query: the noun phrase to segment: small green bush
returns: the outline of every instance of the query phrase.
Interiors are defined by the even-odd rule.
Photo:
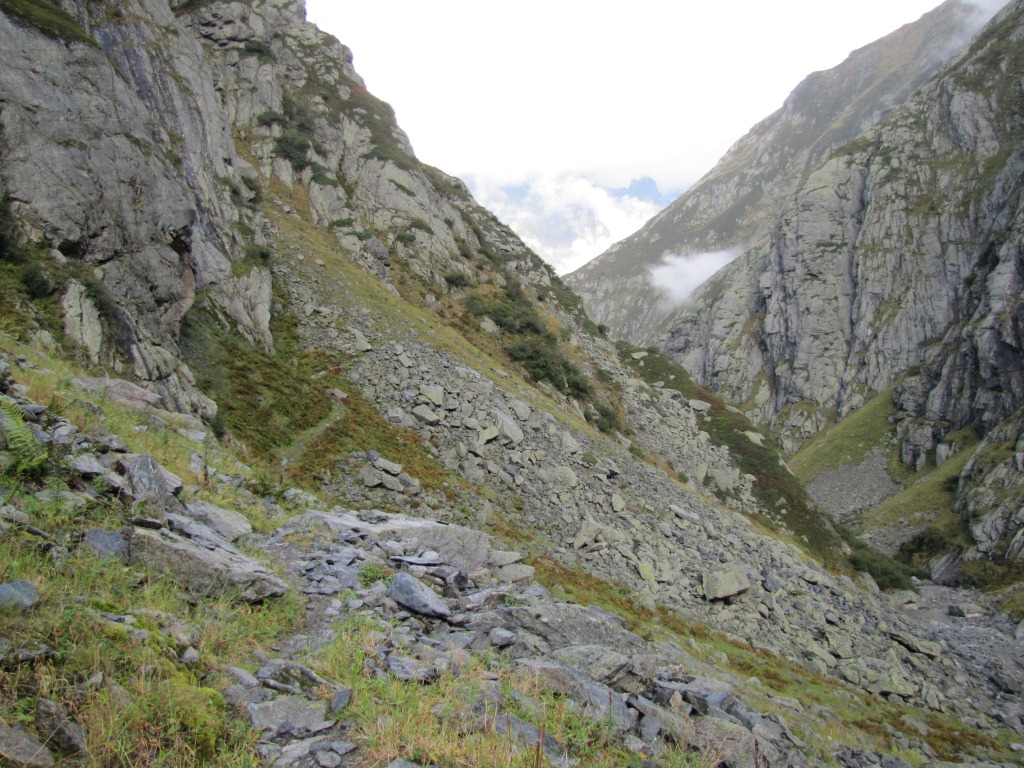
[[[208,424],[214,435],[219,439],[223,437],[227,429],[227,423],[223,413],[219,412],[209,419]]]
[[[302,98],[297,98],[287,93],[282,98],[282,109],[288,121],[290,128],[302,135],[311,138],[314,131],[314,118],[308,102]]]
[[[288,131],[275,139],[275,154],[289,162],[294,170],[299,171],[304,169],[310,165],[308,154],[312,144],[308,138],[294,131]]]
[[[16,227],[14,217],[10,209],[10,196],[4,195],[0,202],[0,262],[12,262],[16,260]]]
[[[855,550],[850,557],[850,563],[857,570],[871,574],[881,590],[914,589],[913,583],[910,578],[910,574],[904,566],[880,552],[867,548]]]
[[[265,245],[253,244],[248,244],[245,250],[245,256],[247,260],[258,262],[264,264],[268,264],[273,256],[273,252],[271,248]]]
[[[853,551],[849,557],[849,563],[855,570],[865,572],[871,575],[882,590],[913,589],[912,570],[902,563],[875,549],[855,535],[850,528],[836,523],[835,530]]]
[[[287,117],[281,113],[273,110],[269,110],[262,113],[255,119],[258,126],[265,127],[275,125],[280,125],[285,126],[289,123]]]
[[[444,274],[443,278],[450,288],[456,289],[468,287],[471,283],[469,278],[464,273],[457,271],[452,271]]]
[[[264,42],[253,39],[245,41],[243,49],[246,55],[251,56],[256,56],[261,63],[268,63],[274,61],[274,56],[270,45]]]
[[[250,202],[253,205],[257,205],[262,199],[262,189],[257,179],[246,176],[242,176],[241,179],[242,182],[252,195]]]
[[[47,35],[69,41],[82,42],[95,47],[95,41],[88,35],[75,18],[62,9],[59,4],[50,0],[0,0],[0,10],[16,17]]]
[[[618,413],[613,407],[599,401],[592,404],[593,411],[589,410],[586,412],[587,421],[595,425],[602,433],[610,433],[614,431],[622,431],[622,423]]]
[[[19,271],[19,277],[31,299],[40,299],[51,295],[56,289],[54,282],[48,273],[37,263],[30,263],[23,266]]]
[[[313,171],[311,181],[321,186],[338,187],[340,182],[332,175],[329,169],[319,164],[313,164]]]

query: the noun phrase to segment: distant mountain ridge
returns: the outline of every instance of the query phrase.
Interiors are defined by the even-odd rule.
[[[759,123],[727,152],[711,172],[639,230],[564,279],[583,299],[592,318],[608,327],[613,336],[650,344],[674,324],[667,318],[674,308],[649,278],[649,269],[663,262],[666,255],[682,256],[746,248],[763,241],[781,204],[811,170],[834,150],[877,122],[885,111],[904,101],[939,69],[985,21],[974,6],[962,0],[948,0],[941,6],[885,37],[858,50],[833,69],[808,75],[794,90],[779,110]]]

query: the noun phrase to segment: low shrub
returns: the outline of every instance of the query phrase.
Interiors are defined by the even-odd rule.
[[[19,272],[19,277],[31,299],[40,299],[49,296],[56,290],[56,285],[48,273],[38,263],[29,263],[22,266]]]
[[[288,131],[275,139],[275,154],[289,162],[294,170],[299,171],[311,165],[307,155],[312,144],[308,138],[294,131]]]
[[[362,566],[359,570],[359,578],[360,582],[364,587],[368,587],[379,581],[383,582],[389,586],[393,573],[391,570],[377,563],[369,563]]]
[[[245,256],[247,260],[257,262],[265,265],[269,263],[273,255],[272,249],[268,246],[256,244],[248,244],[245,249]]]
[[[850,564],[855,570],[868,573],[882,590],[915,589],[911,578],[913,571],[902,563],[875,549],[855,535],[852,530],[841,524],[835,524],[836,531],[852,550],[848,559]]]
[[[451,288],[456,289],[468,287],[471,283],[470,279],[462,272],[454,271],[444,273],[443,278],[448,286]]]

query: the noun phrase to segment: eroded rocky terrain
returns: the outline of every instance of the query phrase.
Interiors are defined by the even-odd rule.
[[[693,759],[736,765],[901,765],[900,749],[915,759],[1004,760],[1022,732],[1019,659],[964,643],[957,619],[923,620],[914,592],[880,594],[871,577],[850,567],[847,547],[792,480],[770,442],[741,415],[674,369],[649,352],[613,345],[589,321],[576,298],[512,232],[474,202],[461,182],[419,163],[388,107],[366,91],[344,46],[306,22],[302,3],[283,0],[225,3],[66,3],[43,21],[10,2],[0,2],[0,164],[5,328],[2,379],[6,566],[0,754],[19,765],[84,751],[97,765],[168,758],[324,766],[430,764],[435,746],[388,742],[419,704],[441,698],[414,727],[449,739],[453,751],[501,737],[515,748],[481,764],[527,764],[538,744],[552,764],[673,765]],[[1008,618],[984,607],[987,636],[1017,644]],[[52,743],[52,704],[86,741]],[[139,725],[127,758],[107,728],[119,720]],[[84,660],[67,647],[102,641],[110,664]],[[578,719],[578,728],[545,733],[549,710]],[[172,473],[152,456],[161,449],[178,463]],[[111,431],[115,412],[130,432]]]

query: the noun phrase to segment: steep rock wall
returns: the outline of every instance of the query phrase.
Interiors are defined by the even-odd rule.
[[[1024,59],[1024,5],[1015,2],[1001,13],[962,57],[879,125],[814,170],[781,210],[768,243],[750,250],[700,290],[666,338],[667,347],[702,381],[742,403],[751,417],[774,426],[790,451],[832,421],[860,407],[866,394],[896,385],[894,401],[901,413],[902,459],[918,469],[945,458],[935,451],[948,434],[969,427],[986,436],[1024,404],[1024,349],[1022,339],[1024,271],[1020,190],[1024,164],[1021,148]]]

